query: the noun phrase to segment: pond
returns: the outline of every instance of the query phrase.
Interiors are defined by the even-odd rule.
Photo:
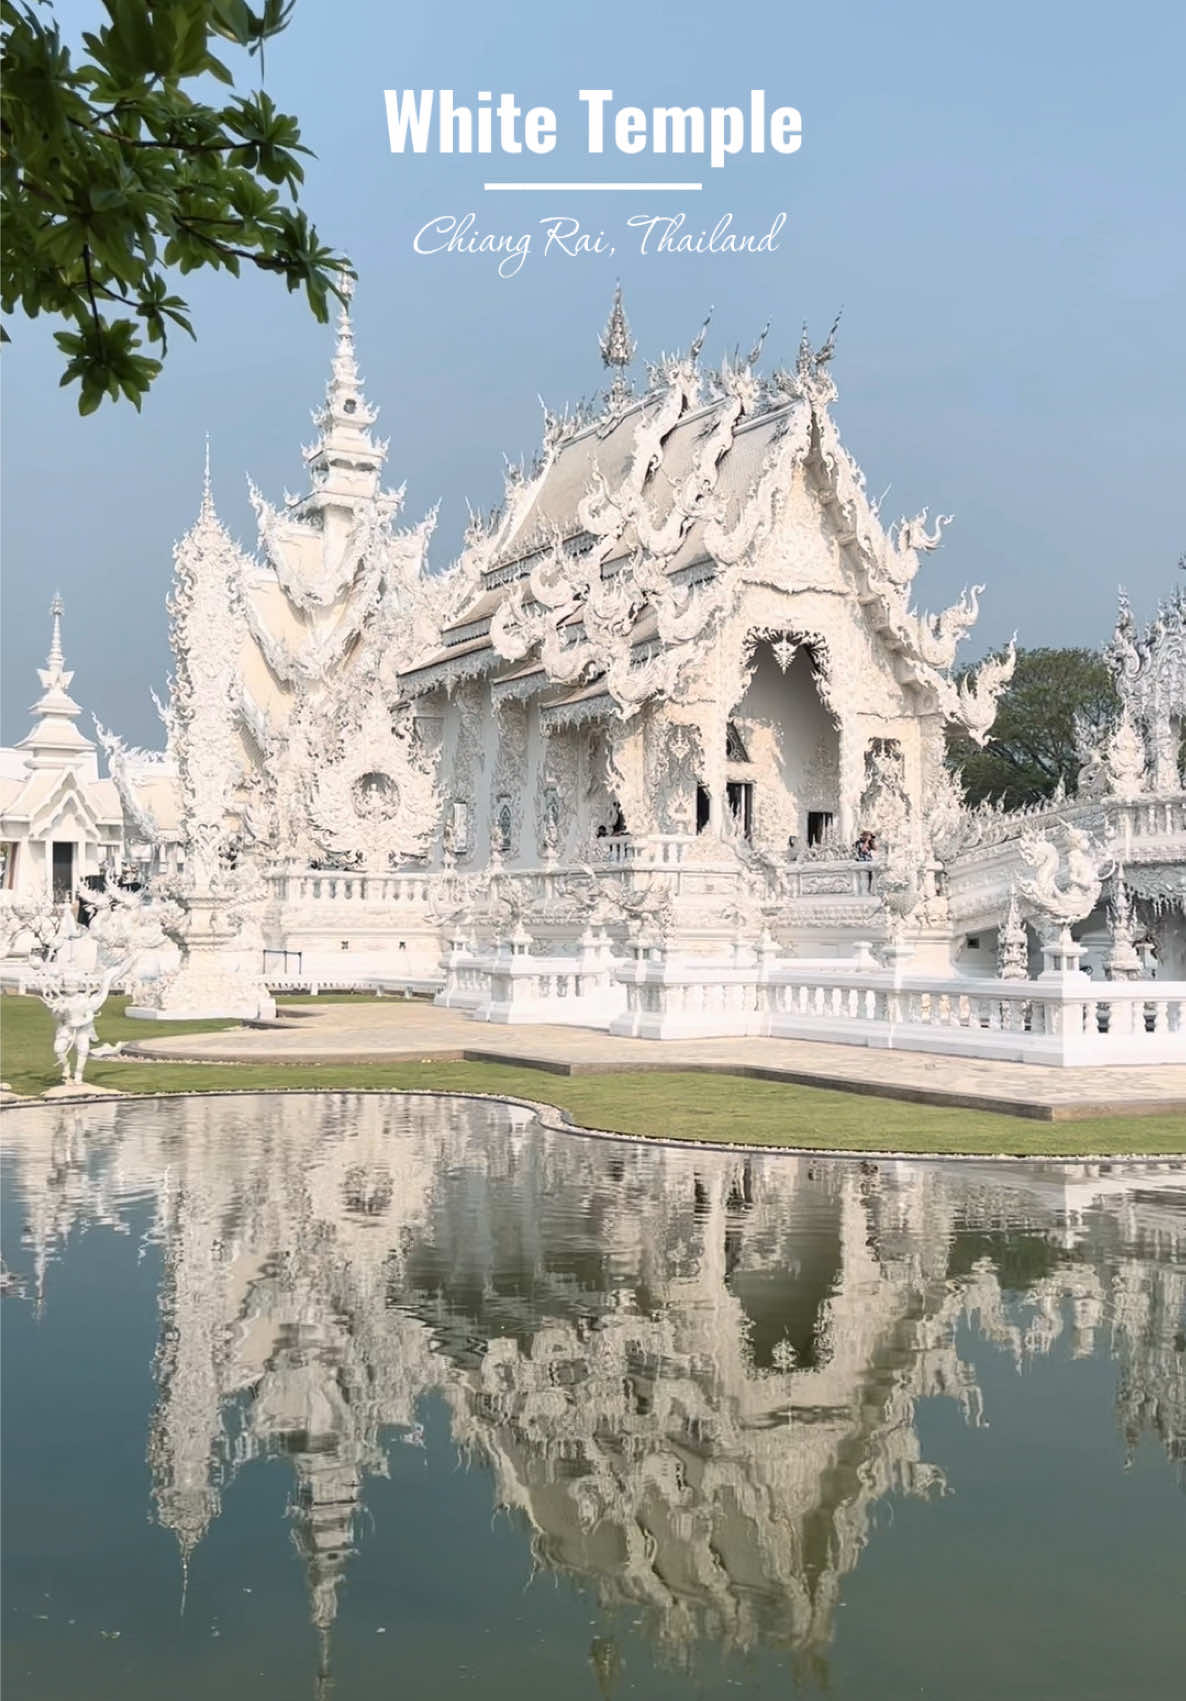
[[[1186,1160],[1144,1166],[852,1160],[699,1151],[549,1132],[528,1108],[460,1098],[287,1094],[39,1107],[4,1114],[5,1694],[25,1701],[272,1696],[513,1698],[877,1696],[1157,1701],[1182,1691],[1186,1422]]]

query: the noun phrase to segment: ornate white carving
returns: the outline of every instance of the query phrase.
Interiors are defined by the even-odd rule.
[[[511,701],[500,704],[497,721],[500,738],[493,780],[493,817],[491,825],[491,842],[501,856],[512,858],[518,856],[527,774],[528,711],[522,703]]]
[[[1020,895],[1039,916],[1059,929],[1066,929],[1087,916],[1098,903],[1101,889],[1100,856],[1089,835],[1074,825],[1066,828],[1065,876],[1060,883],[1059,875],[1063,862],[1057,845],[1043,834],[1031,831],[1022,834],[1018,844],[1019,855],[1032,872],[1030,877],[1018,881],[1017,889]]]
[[[1137,925],[1129,892],[1125,881],[1123,867],[1118,864],[1113,872],[1111,892],[1108,905],[1109,949],[1106,965],[1109,978],[1115,980],[1140,979],[1144,973],[1141,959],[1136,950]]]
[[[236,840],[234,822],[246,769],[246,749],[239,734],[240,654],[246,627],[241,593],[243,558],[214,513],[208,462],[199,519],[175,550],[174,590],[168,605],[175,666],[170,707],[171,751],[177,763],[185,854],[184,873],[163,888],[178,910],[165,929],[182,951],[181,967],[152,987],[152,1002],[160,1009],[188,1015],[261,1015],[275,1010],[260,974],[260,959],[232,955],[245,918],[236,908],[237,884],[228,867]]]
[[[229,794],[241,764],[242,747],[234,729],[234,698],[237,686],[237,660],[243,625],[238,586],[240,554],[216,516],[208,476],[197,523],[176,548],[173,592],[169,602],[170,640],[175,662],[171,701],[189,882],[199,888],[215,875],[225,833]]]
[[[369,693],[360,701],[343,705],[337,718],[322,732],[321,749],[323,760],[316,765],[309,784],[308,809],[312,830],[324,851],[343,857],[357,857],[359,868],[382,871],[424,854],[438,827],[440,808],[433,763],[418,745],[412,713],[407,707],[391,710],[377,681],[372,680]]]
[[[1026,980],[1029,975],[1029,952],[1027,931],[1020,910],[1015,889],[1011,888],[1008,910],[998,930],[997,973],[1001,980]]]
[[[1146,789],[1146,756],[1145,745],[1136,724],[1130,706],[1126,703],[1115,725],[1106,740],[1104,761],[1111,794],[1125,801],[1132,801]]]
[[[136,781],[154,770],[161,776],[172,777],[175,771],[172,761],[166,753],[147,751],[128,746],[124,740],[108,730],[92,715],[97,736],[106,758],[111,779],[115,783],[125,817],[125,828],[129,836],[153,845],[160,837],[157,824],[151,810],[137,794]]]
[[[922,841],[917,819],[906,787],[903,754],[895,741],[878,741],[865,756],[866,783],[859,810],[859,827],[876,835],[879,864],[876,886],[893,930],[898,931],[915,915],[926,893],[922,867]]]
[[[1127,597],[1122,591],[1117,624],[1106,652],[1124,709],[1148,740],[1152,789],[1163,793],[1182,789],[1179,768],[1181,746],[1186,725],[1186,591],[1179,587],[1160,605],[1144,634],[1138,631]]]
[[[1000,697],[1012,679],[1016,663],[1016,641],[1014,637],[1000,657],[990,657],[964,677],[953,687],[944,680],[938,695],[948,719],[959,726],[980,746],[986,742],[995,718]]]

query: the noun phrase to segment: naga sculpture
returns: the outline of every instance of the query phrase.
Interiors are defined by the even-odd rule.
[[[1018,848],[1022,859],[1033,872],[1031,877],[1018,881],[1019,896],[1041,917],[1047,928],[1062,936],[1068,935],[1071,926],[1087,917],[1099,901],[1102,883],[1099,854],[1089,835],[1079,828],[1068,826],[1064,879],[1058,880],[1062,861],[1057,846],[1040,833],[1028,832],[1021,836]]]

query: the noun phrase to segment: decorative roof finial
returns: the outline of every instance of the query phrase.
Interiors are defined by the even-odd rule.
[[[693,364],[697,362],[704,345],[715,307],[711,305],[699,331],[693,340],[689,351],[690,359]]]
[[[64,607],[60,592],[55,591],[50,607],[51,621],[51,642],[47,660],[47,668],[58,673],[62,669],[64,661],[61,634],[61,623]]]
[[[752,369],[757,364],[770,329],[771,321],[768,319],[762,328],[758,338],[746,357],[746,367]]]
[[[842,305],[834,320],[827,337],[824,343],[814,356],[814,360],[817,367],[826,364],[834,356],[836,335],[844,310]]]
[[[333,402],[332,392],[336,386],[343,391],[357,391],[362,383],[358,372],[350,310],[356,282],[352,275],[343,271],[340,275],[340,290],[343,297],[338,316],[338,336],[332,370],[330,393],[326,403]]]
[[[212,520],[216,518],[212,490],[211,451],[211,437],[209,431],[205,435],[204,464],[200,518],[204,520]]]
[[[806,321],[804,322],[796,358],[795,374],[800,396],[807,398],[813,406],[826,406],[836,398],[836,387],[827,369],[835,351],[835,340],[843,309],[837,315],[823,344],[817,349],[813,348]]]
[[[599,347],[603,364],[608,368],[617,368],[609,393],[610,406],[619,404],[630,394],[630,385],[624,374],[636,354],[637,345],[631,336],[624,309],[620,279],[616,284],[610,316],[599,340]]]

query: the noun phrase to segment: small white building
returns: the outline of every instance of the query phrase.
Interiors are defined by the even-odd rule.
[[[83,711],[68,692],[74,675],[65,665],[62,643],[62,601],[56,595],[51,606],[52,634],[46,665],[37,671],[43,693],[31,707],[32,729],[14,746],[0,748],[0,903],[6,906],[71,901],[80,884],[105,872],[135,863],[145,875],[177,861],[176,783],[168,757],[122,750],[124,790],[143,813],[155,805],[154,828],[139,841],[129,827],[120,787],[113,778],[100,776],[98,749],[77,724]]]

